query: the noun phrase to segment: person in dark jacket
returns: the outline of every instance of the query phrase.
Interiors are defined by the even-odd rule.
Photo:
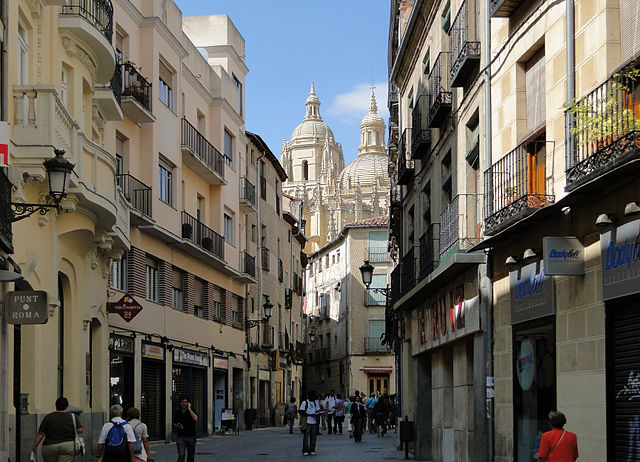
[[[178,453],[178,462],[184,462],[186,453],[187,462],[194,462],[196,441],[196,423],[198,419],[198,415],[191,405],[187,397],[183,395],[179,401],[179,408],[175,413],[173,419],[173,426],[177,433],[176,445]]]

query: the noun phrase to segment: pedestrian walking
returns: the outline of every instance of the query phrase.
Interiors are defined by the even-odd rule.
[[[66,412],[69,405],[67,398],[63,397],[59,397],[55,403],[55,411],[46,415],[40,425],[33,444],[32,451],[34,455],[37,454],[37,447],[43,439],[42,448],[42,455],[45,462],[69,462],[73,460],[75,456],[75,443],[76,432],[74,429],[74,418],[77,433],[82,433],[83,429],[79,419],[74,414]]]
[[[343,434],[343,423],[345,419],[344,414],[344,402],[341,394],[336,394],[335,404],[334,408],[335,408],[334,422],[335,420],[334,434]]]
[[[327,429],[326,418],[326,410],[324,409],[326,397],[326,395],[322,394],[321,393],[318,400],[321,405],[322,409],[323,407],[323,412],[319,413],[318,417],[320,420],[319,419],[318,435],[319,435],[323,434],[319,431],[322,430],[320,429],[325,430]]]
[[[132,426],[122,418],[123,412],[122,406],[113,404],[110,408],[110,420],[103,425],[99,436],[96,453],[96,461],[100,461],[102,456],[102,462],[136,462],[134,451],[134,445],[136,438]]]
[[[140,410],[134,407],[130,407],[127,412],[127,420],[132,427],[137,441],[134,444],[134,454],[138,462],[149,462],[153,461],[149,447],[148,436],[148,430],[147,425],[140,421]]]
[[[576,434],[565,430],[563,428],[567,421],[565,416],[562,412],[556,411],[551,411],[548,415],[549,422],[552,428],[551,430],[542,434],[538,454],[539,462],[574,462],[579,457]]]
[[[285,407],[284,413],[285,417],[286,425],[288,422],[289,428],[289,433],[292,434],[293,432],[293,427],[295,420],[297,417],[297,407],[295,403],[297,398],[291,397],[290,401]]]
[[[184,462],[186,457],[187,462],[194,462],[196,441],[196,423],[198,419],[198,415],[191,405],[187,396],[184,395],[179,398],[179,408],[175,413],[173,419],[173,427],[177,432],[176,444],[178,455],[177,462]]]
[[[326,421],[328,429],[328,434],[336,433],[337,427],[334,422],[335,412],[335,403],[336,401],[335,392],[332,388],[329,393],[326,397],[324,404],[324,408],[326,413]]]
[[[377,399],[375,393],[371,393],[369,398],[366,400],[365,405],[367,416],[367,423],[366,427],[368,428],[369,433],[373,433],[376,429],[375,424],[375,416],[374,407],[378,400]]]
[[[345,420],[348,433],[349,433],[349,438],[353,438],[353,431],[351,419],[351,408],[355,400],[355,396],[345,397],[344,408]]]
[[[386,427],[387,423],[389,406],[387,402],[389,397],[385,394],[382,398],[378,399],[373,409],[374,411],[375,419],[374,424],[377,429],[377,436],[382,437],[386,432]]]
[[[366,409],[364,405],[360,399],[356,399],[351,407],[352,422],[355,442],[358,443],[362,441],[363,428],[364,422],[366,418]]]
[[[320,403],[318,402],[316,393],[313,390],[308,393],[306,400],[301,403],[299,412],[307,417],[306,427],[303,438],[303,445],[302,450],[303,456],[314,455],[316,454],[316,444],[318,424],[318,418],[321,411]]]

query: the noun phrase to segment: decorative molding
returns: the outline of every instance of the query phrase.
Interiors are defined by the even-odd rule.
[[[89,71],[93,80],[96,80],[97,72],[96,58],[79,44],[78,40],[70,34],[65,33],[61,33],[64,48],[68,55],[72,57],[76,57],[79,61],[85,65]]]

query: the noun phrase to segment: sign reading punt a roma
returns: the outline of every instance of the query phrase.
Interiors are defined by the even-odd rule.
[[[139,303],[135,301],[131,295],[126,294],[117,302],[107,302],[107,312],[119,314],[126,322],[130,322],[143,308]]]
[[[45,324],[48,320],[48,301],[47,292],[43,291],[13,291],[7,293],[5,301],[7,321],[10,324]]]

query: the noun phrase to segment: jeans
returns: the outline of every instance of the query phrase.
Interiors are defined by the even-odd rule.
[[[187,462],[194,462],[196,439],[195,437],[178,436],[176,440],[176,445],[178,453],[178,457],[177,462],[185,462],[185,451],[187,456],[186,458]]]
[[[316,442],[317,437],[318,423],[312,424],[307,423],[306,429],[304,433],[303,440],[303,445],[302,452],[304,453],[315,452]]]
[[[289,428],[289,432],[292,433],[293,433],[293,429],[295,418],[293,415],[292,417],[288,417]]]
[[[334,433],[337,433],[342,434],[343,432],[343,423],[345,419],[345,415],[340,416],[336,415],[334,418],[334,423],[335,421],[334,428]]]
[[[332,434],[332,431],[334,431],[332,422],[333,420],[334,414],[328,413],[327,412],[326,418],[328,429],[328,434]]]
[[[362,440],[363,428],[364,419],[360,417],[356,418],[352,417],[352,422],[354,430],[354,436],[355,442],[361,442]]]

